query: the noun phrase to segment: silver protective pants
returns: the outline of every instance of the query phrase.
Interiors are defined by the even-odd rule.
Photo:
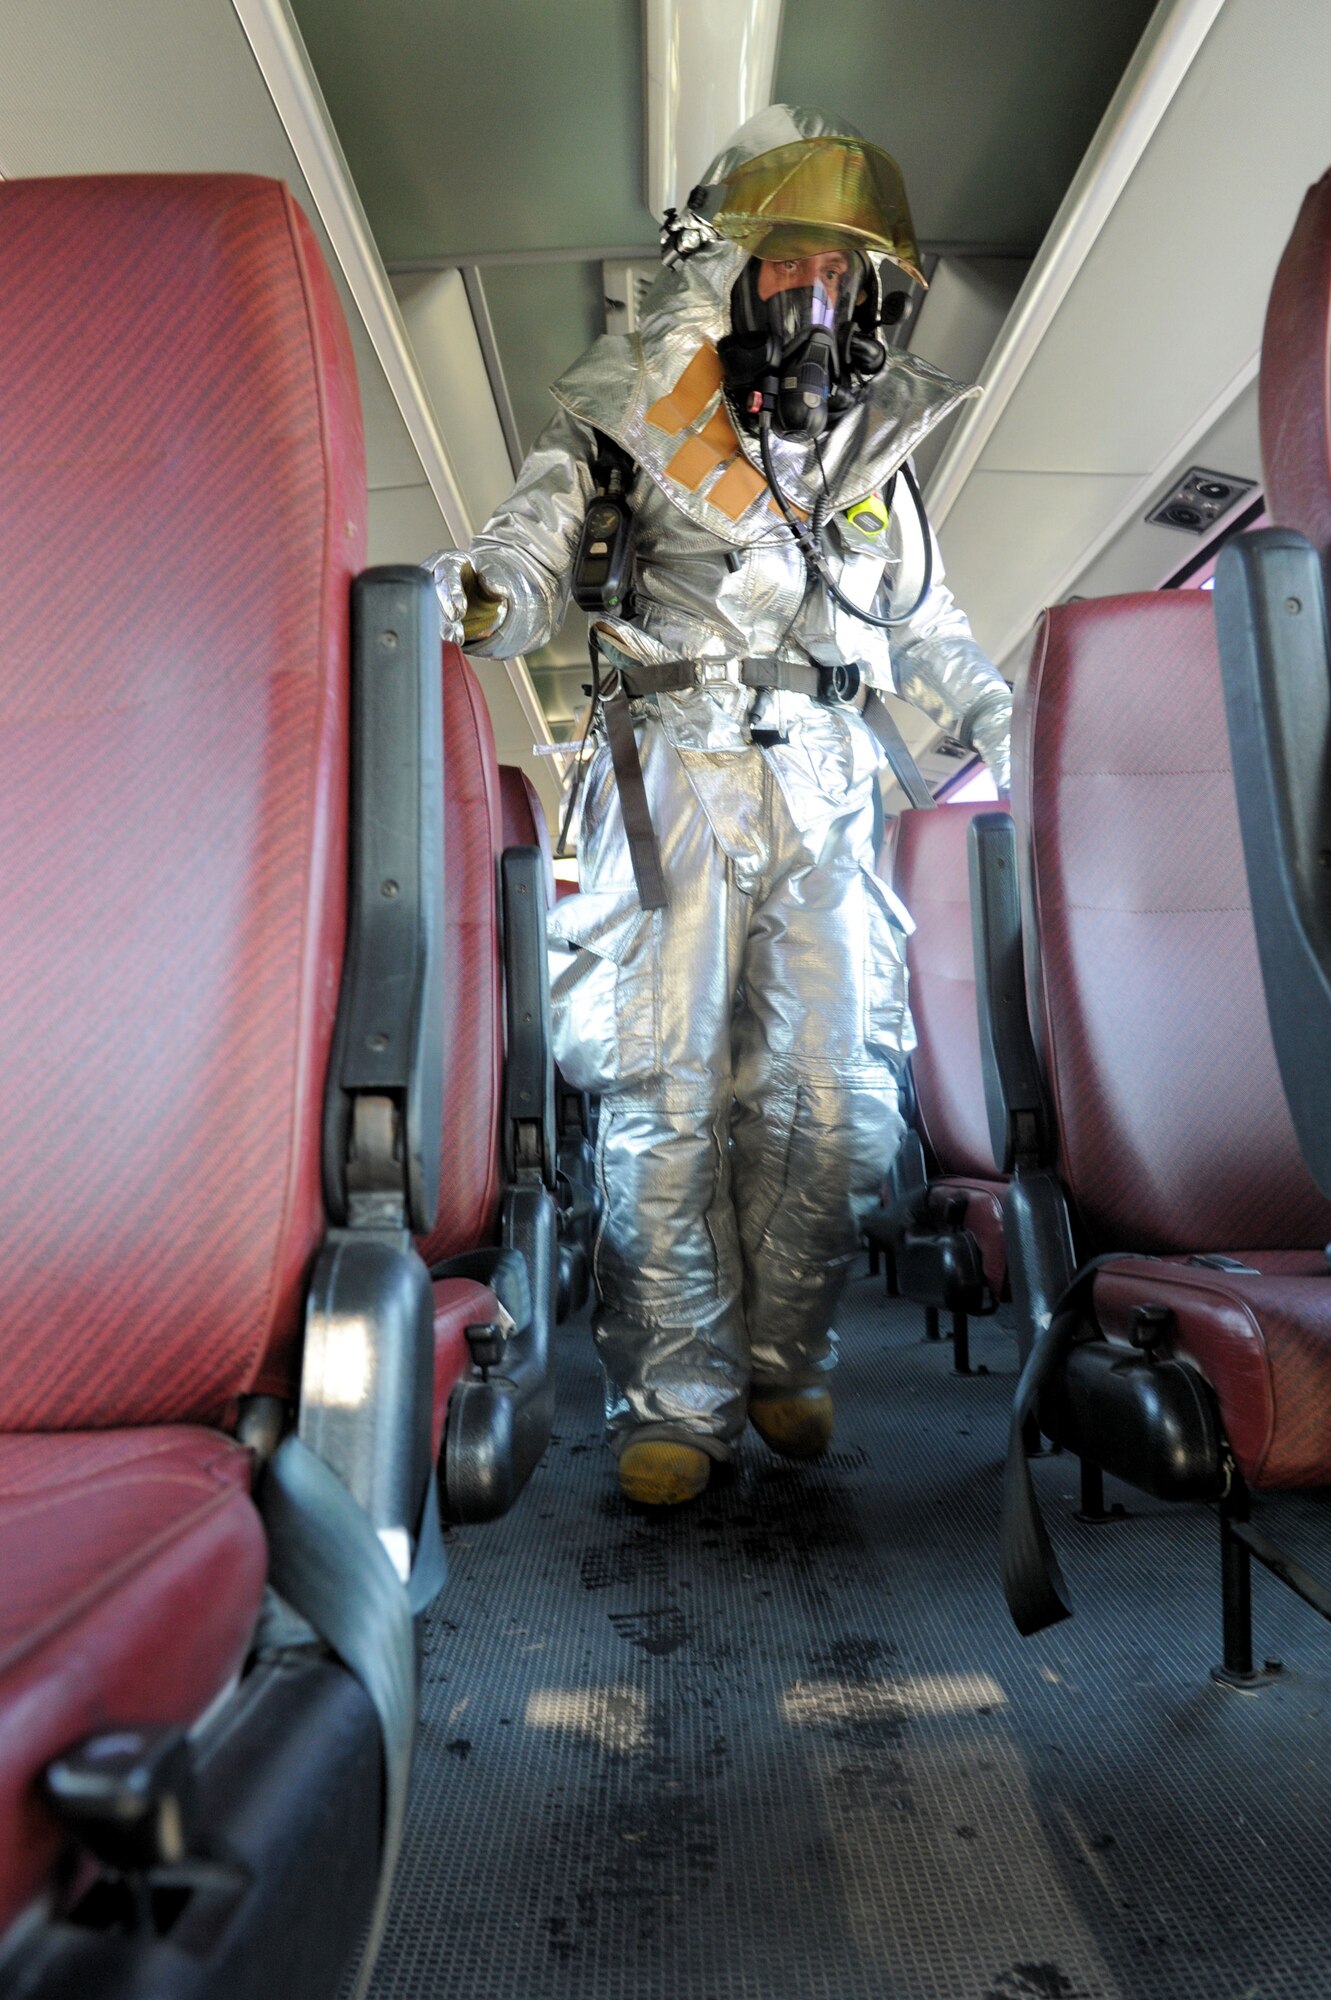
[[[901,912],[873,872],[873,788],[878,751],[859,715],[783,694],[774,700],[788,742],[764,749],[747,741],[748,691],[724,685],[635,705],[639,753],[668,888],[669,908],[643,913],[638,903],[608,752],[603,744],[588,773],[580,839],[580,894],[559,904],[551,922],[555,1053],[570,1083],[601,1095],[597,1167],[605,1205],[594,1261],[599,1303],[594,1330],[606,1377],[610,1438],[685,1437],[722,1459],[745,1425],[748,1391],[814,1384],[835,1361],[834,1308],[858,1241],[861,1212],[874,1201],[901,1134],[896,1075],[910,1044]]]

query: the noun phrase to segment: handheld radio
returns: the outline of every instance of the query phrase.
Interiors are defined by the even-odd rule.
[[[585,517],[572,569],[571,594],[578,607],[590,613],[608,613],[620,618],[631,618],[633,571],[633,518],[628,492],[632,477],[632,459],[620,447],[598,432],[598,454],[591,467],[596,492]]]

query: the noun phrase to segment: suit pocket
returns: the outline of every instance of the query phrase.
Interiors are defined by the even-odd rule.
[[[872,1053],[899,1066],[915,1042],[908,1007],[908,974],[905,959],[905,939],[915,926],[900,901],[872,870],[862,866],[861,873],[865,917],[864,936],[864,1040]]]
[[[604,1096],[648,1081],[658,1069],[656,912],[643,912],[633,891],[587,892],[560,902],[550,917],[552,1022],[555,1059],[572,1087]]]

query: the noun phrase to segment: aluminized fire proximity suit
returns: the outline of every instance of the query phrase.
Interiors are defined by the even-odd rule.
[[[751,438],[737,438],[727,418],[714,344],[729,331],[728,300],[746,252],[715,240],[656,281],[635,335],[602,337],[553,388],[558,410],[527,458],[514,491],[469,549],[435,559],[441,595],[460,632],[463,561],[507,607],[496,632],[468,651],[506,657],[543,645],[563,621],[599,428],[632,456],[637,581],[633,620],[599,619],[603,666],[690,660],[697,686],[632,702],[638,750],[669,896],[666,909],[640,907],[607,743],[599,734],[583,788],[577,895],[559,903],[550,920],[556,1056],[570,1084],[601,1095],[598,1163],[606,1210],[596,1253],[597,1319],[612,1443],[655,1437],[686,1440],[723,1459],[744,1426],[748,1392],[816,1384],[834,1360],[833,1310],[858,1239],[858,1215],[873,1201],[900,1137],[897,1074],[913,1044],[902,947],[910,919],[873,871],[873,799],[880,750],[856,708],[743,685],[739,661],[859,661],[870,684],[897,691],[983,754],[1006,789],[1010,695],[945,588],[935,549],[933,585],[915,615],[889,637],[829,605],[771,500]],[[858,606],[871,606],[885,577],[896,606],[910,607],[922,576],[922,540],[904,491],[888,535],[859,532],[844,511],[883,486],[911,449],[970,392],[910,353],[894,352],[865,399],[836,422],[822,441],[835,577]],[[712,170],[797,137],[849,128],[776,106],[746,126]],[[810,443],[776,440],[782,488],[808,512],[822,493]]]

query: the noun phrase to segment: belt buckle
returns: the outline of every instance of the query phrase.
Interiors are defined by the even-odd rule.
[[[826,666],[818,663],[819,689],[818,700],[827,706],[847,705],[853,703],[860,690],[863,680],[862,670],[856,662],[838,661]]]
[[[775,706],[776,711],[773,724],[754,726],[752,719],[762,705],[769,702],[769,697],[779,696],[779,691],[767,688],[751,688],[748,716],[748,736],[750,743],[762,749],[768,749],[788,743],[789,737],[786,728],[780,726],[781,711],[779,701],[768,706]],[[742,663],[740,663],[741,685],[748,685],[742,681]]]

